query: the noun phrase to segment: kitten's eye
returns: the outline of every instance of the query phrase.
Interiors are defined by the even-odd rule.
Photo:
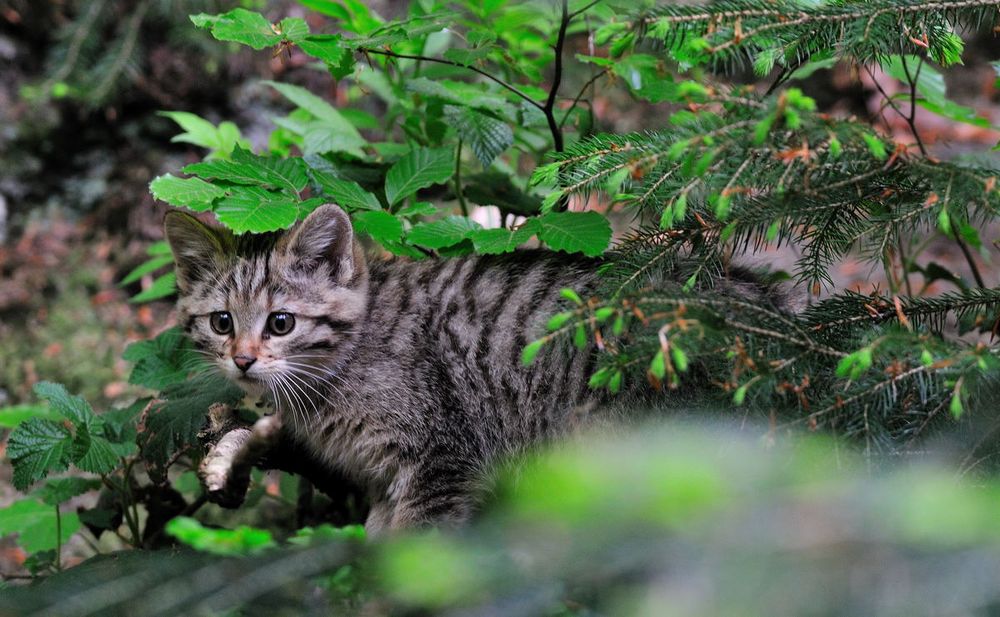
[[[231,316],[228,312],[221,311],[219,312],[214,312],[210,314],[210,325],[213,331],[221,335],[231,334],[233,328],[233,324]]]
[[[284,312],[277,312],[269,315],[267,325],[269,331],[277,336],[285,335],[292,331],[295,325],[295,319],[292,314]]]

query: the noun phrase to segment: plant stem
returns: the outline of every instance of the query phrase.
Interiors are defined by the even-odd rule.
[[[575,11],[568,16],[570,20],[571,20],[598,4],[602,0],[593,0],[593,1]]]
[[[61,515],[58,504],[53,507],[55,508],[56,522],[56,535],[57,545],[55,559],[55,567],[56,571],[61,571],[61,553],[62,543],[61,536],[62,532]]]
[[[954,238],[962,252],[969,266],[973,276],[979,288],[986,288],[986,285],[972,254],[966,243],[958,236],[957,232],[954,232]]]
[[[372,54],[395,58],[431,62],[469,69],[493,81],[516,95],[540,110],[544,111],[543,105],[535,100],[519,89],[503,80],[477,67],[447,60],[441,58],[399,53],[384,49],[360,48],[356,51],[367,54]]]
[[[562,152],[564,148],[562,132],[554,116],[554,107],[562,77],[563,67],[562,58],[567,28],[572,18],[568,10],[568,0],[562,0],[561,6],[562,16],[554,50],[555,54],[555,61],[552,85],[547,99],[542,109],[546,117],[553,139],[553,149],[557,152]]]
[[[587,88],[594,84],[599,78],[608,73],[610,69],[607,67],[596,73],[587,81],[573,100],[571,106],[568,108],[559,124],[560,129],[564,126],[570,115],[582,98]]]
[[[461,158],[463,142],[460,138],[457,143],[456,154],[456,159],[454,177],[455,192],[460,206],[461,211],[463,216],[468,217],[469,213],[468,205],[462,190],[461,179]]]
[[[900,60],[910,88],[910,107],[908,115],[904,116],[910,130],[913,135],[920,150],[922,155],[927,156],[927,150],[917,130],[915,122],[917,86],[917,82],[924,62],[922,57],[913,77],[910,73],[905,56],[900,52]]]

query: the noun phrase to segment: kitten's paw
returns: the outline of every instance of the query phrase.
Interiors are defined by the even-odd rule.
[[[274,446],[278,439],[282,424],[277,415],[269,415],[261,418],[256,421],[253,427],[253,439],[257,444],[258,447],[266,449]]]
[[[251,436],[251,430],[241,428],[226,433],[219,441],[206,455],[199,468],[199,475],[206,490],[208,499],[213,502],[228,508],[235,508],[242,504],[249,483],[237,474],[232,474],[234,462],[238,454],[249,440]]]

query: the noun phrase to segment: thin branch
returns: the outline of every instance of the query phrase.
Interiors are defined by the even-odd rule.
[[[543,105],[516,87],[493,75],[488,72],[473,66],[451,61],[445,59],[409,54],[403,54],[384,49],[362,48],[357,48],[360,53],[380,55],[400,59],[407,59],[430,62],[448,65],[467,69],[477,73],[493,81],[519,97],[536,108],[544,112],[545,108]]]
[[[967,245],[956,232],[954,238],[962,252],[969,266],[978,287],[982,288],[986,288],[986,284],[970,250]]]
[[[922,155],[927,156],[927,150],[917,130],[915,121],[916,109],[917,81],[924,62],[922,57],[915,73],[912,77],[904,54],[900,53],[900,60],[910,88],[910,105],[909,114],[904,117],[914,137]]]
[[[571,19],[568,9],[568,0],[562,0],[561,6],[562,16],[554,50],[555,54],[553,79],[547,100],[541,109],[544,113],[553,138],[553,149],[557,152],[562,152],[564,148],[562,132],[554,117],[554,106],[562,79],[563,67],[562,57],[567,29]]]
[[[460,138],[457,143],[456,154],[456,160],[454,176],[454,182],[457,199],[463,216],[468,217],[469,213],[468,205],[462,189],[461,178],[461,158],[463,142]]]
[[[601,2],[601,0],[593,0],[593,1],[573,12],[568,15],[569,21],[575,18]]]
[[[598,79],[606,74],[611,70],[606,67],[593,75],[583,86],[573,100],[571,105],[567,110],[559,124],[560,130],[564,126],[570,115],[582,98],[588,88],[595,83]]]

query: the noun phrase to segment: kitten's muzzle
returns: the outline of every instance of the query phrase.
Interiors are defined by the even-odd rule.
[[[256,362],[257,358],[247,355],[239,354],[233,356],[233,361],[240,370],[244,373]]]

